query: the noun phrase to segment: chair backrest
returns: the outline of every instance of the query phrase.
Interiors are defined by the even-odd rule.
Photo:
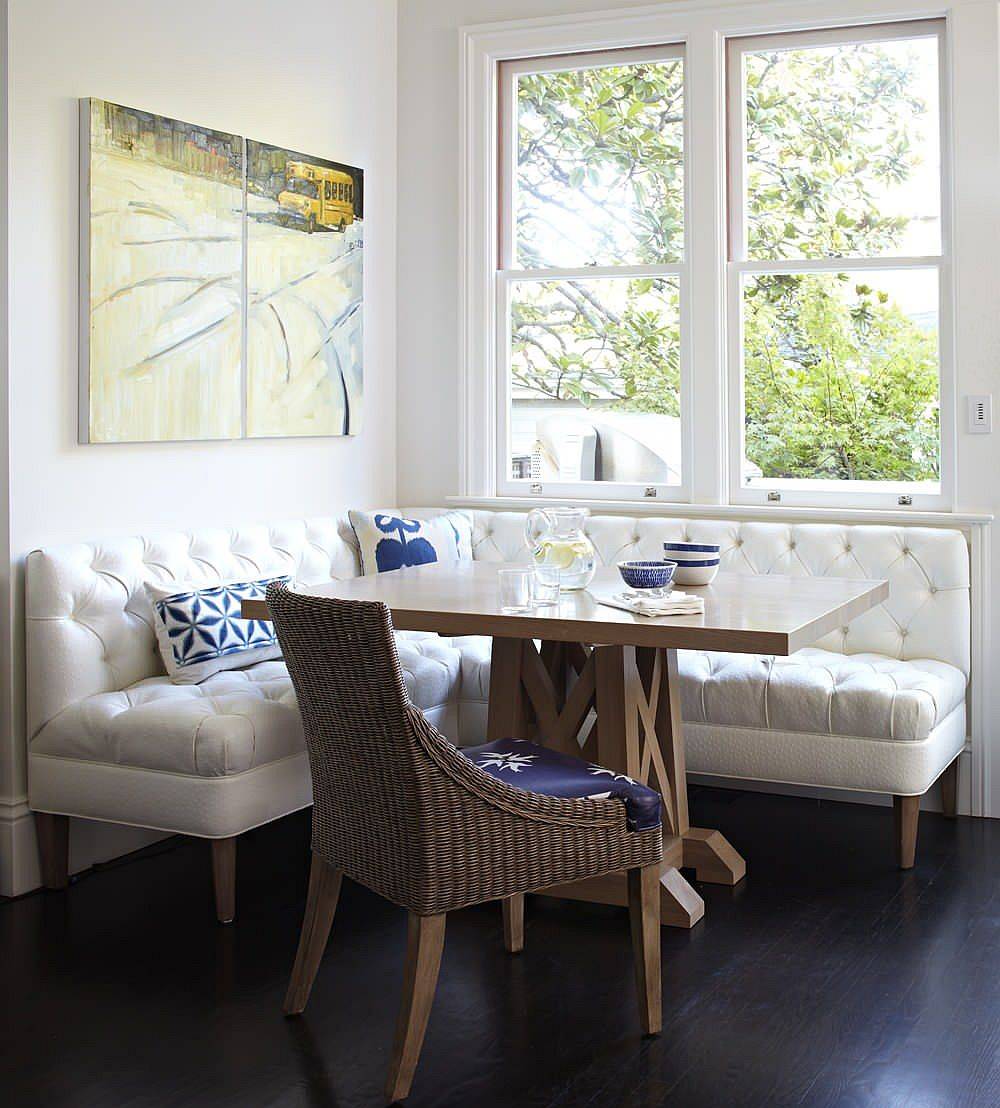
[[[390,613],[385,604],[310,597],[275,584],[268,588],[267,599],[301,713],[313,784],[313,849],[332,864],[399,904],[410,900],[409,887],[427,848],[420,811],[427,798],[425,779],[430,766],[415,737],[408,713],[409,702],[398,659]]]

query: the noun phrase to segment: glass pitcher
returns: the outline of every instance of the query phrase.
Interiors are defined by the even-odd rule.
[[[594,546],[584,530],[584,523],[589,514],[587,509],[565,507],[547,508],[536,508],[529,513],[525,525],[525,542],[532,555],[536,574],[541,581],[558,584],[561,589],[574,590],[586,588],[596,573],[596,554]]]

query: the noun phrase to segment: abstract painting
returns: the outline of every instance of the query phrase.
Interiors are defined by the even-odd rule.
[[[250,437],[343,435],[357,433],[360,427],[362,395],[363,219],[363,171],[330,160],[247,140],[247,433]]]
[[[81,187],[80,441],[98,443],[356,434],[360,428],[363,393],[363,171],[357,168],[101,100],[81,100]]]
[[[81,252],[82,287],[80,357],[82,378],[80,432],[81,442],[114,442],[232,438],[241,435],[241,297],[244,158],[242,138],[92,98],[81,104],[82,157]]]

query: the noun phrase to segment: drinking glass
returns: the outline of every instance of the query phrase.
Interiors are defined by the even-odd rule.
[[[533,592],[532,588],[533,572],[531,568],[510,568],[498,570],[499,590],[501,608],[506,612],[526,612],[531,610]]]
[[[549,567],[535,566],[533,580],[533,599],[536,606],[549,606],[558,604],[560,596],[560,571]]]

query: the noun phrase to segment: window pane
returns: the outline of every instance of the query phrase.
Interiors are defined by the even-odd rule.
[[[683,249],[683,71],[680,59],[519,76],[517,80],[517,163],[514,183],[515,265],[528,268],[651,263],[679,260]]]
[[[939,491],[939,446],[938,274],[934,269],[750,276],[744,280],[745,484],[767,484],[770,480],[793,479],[803,483],[856,481],[903,484],[927,483],[927,491]]]
[[[679,484],[681,468],[679,326],[679,291],[677,278],[639,279],[613,278],[543,282],[514,282],[511,287],[511,384],[510,447],[511,477],[563,482],[600,481],[652,484]]]
[[[936,36],[913,39],[761,51],[744,54],[746,146],[746,228],[748,257],[758,259],[836,256],[934,255],[941,252],[938,45]]]

